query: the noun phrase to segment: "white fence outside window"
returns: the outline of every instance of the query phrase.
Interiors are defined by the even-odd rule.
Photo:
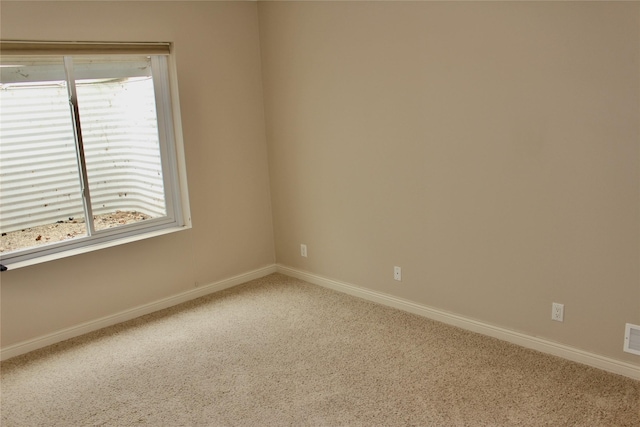
[[[49,85],[40,87],[3,87],[0,91],[0,183],[0,228],[3,233],[26,228],[84,216],[71,118],[66,87],[62,85]],[[139,91],[148,92],[153,82],[150,78],[139,78],[93,85],[89,84],[78,85],[78,95],[81,101],[82,127],[94,216],[115,211],[136,211],[155,217],[166,215],[162,171],[158,143],[155,100],[139,95]]]

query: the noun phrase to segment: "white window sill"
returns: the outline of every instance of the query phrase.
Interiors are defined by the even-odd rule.
[[[75,248],[51,254],[39,256],[28,260],[15,262],[2,262],[9,272],[10,271],[39,264],[99,250],[138,241],[160,236],[189,229],[192,227],[189,225],[161,229],[124,237],[100,243],[88,244],[82,247]]]

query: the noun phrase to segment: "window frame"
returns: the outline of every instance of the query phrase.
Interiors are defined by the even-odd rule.
[[[166,209],[166,216],[100,230],[89,231],[87,222],[87,235],[61,241],[0,254],[0,262],[9,269],[14,269],[140,240],[191,228],[191,222],[184,151],[176,74],[176,68],[172,43],[96,43],[0,41],[0,54],[5,55],[75,57],[85,55],[97,56],[131,55],[150,55],[155,97],[158,138],[164,188],[164,198]],[[83,165],[79,159],[77,166],[80,173]],[[76,140],[76,149],[82,148],[82,140],[79,145]],[[74,125],[74,138],[78,138]],[[87,183],[86,176],[81,182]],[[72,107],[70,114],[75,115]],[[80,104],[80,117],[82,113]]]

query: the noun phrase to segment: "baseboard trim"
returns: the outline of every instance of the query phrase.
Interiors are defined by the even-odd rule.
[[[310,283],[412,313],[434,320],[475,332],[528,348],[624,376],[640,381],[640,367],[624,362],[544,339],[513,331],[414,302],[376,291],[367,289],[351,284],[327,278],[304,271],[278,264],[276,272],[300,279]]]
[[[222,290],[277,272],[277,265],[273,264],[268,266],[244,273],[239,275],[192,289],[173,296],[135,307],[118,313],[87,322],[32,339],[8,346],[0,350],[0,360],[5,360],[50,345],[132,319]]]

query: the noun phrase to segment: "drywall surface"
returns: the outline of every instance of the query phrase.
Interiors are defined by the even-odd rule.
[[[276,255],[279,264],[394,295],[474,319],[633,364],[640,364],[638,356],[622,352],[625,322],[640,324],[640,3],[403,2],[284,2],[258,4]],[[551,302],[563,303],[564,323],[551,321]],[[393,266],[402,266],[402,282],[393,281]],[[302,243],[308,246],[308,258],[299,256]]]
[[[196,283],[205,285],[274,263],[274,254],[269,194],[259,50],[257,8],[254,3],[184,2],[1,2],[1,38],[22,40],[173,42],[176,56],[183,131],[193,227],[189,230],[2,273],[1,294],[2,348],[193,289]]]

